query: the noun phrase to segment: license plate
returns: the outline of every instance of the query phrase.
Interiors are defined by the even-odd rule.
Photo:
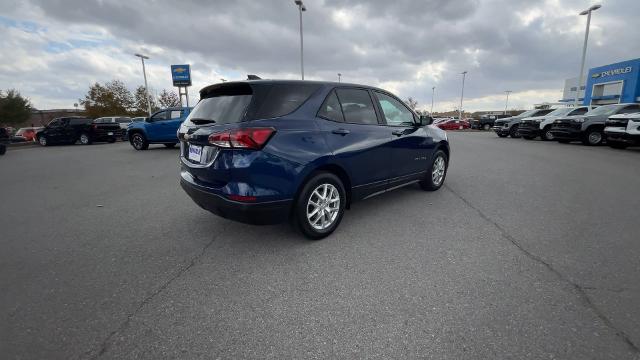
[[[113,134],[113,132],[108,132],[108,136],[112,136]]]
[[[202,152],[202,146],[193,145],[189,145],[188,158],[190,160],[198,162],[201,162]]]

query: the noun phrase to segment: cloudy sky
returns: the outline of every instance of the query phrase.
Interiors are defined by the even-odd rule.
[[[501,110],[504,106],[504,90],[512,90],[509,107],[529,108],[534,103],[559,100],[564,79],[577,76],[586,18],[576,14],[593,3],[588,0],[304,0],[308,11],[303,14],[305,47],[305,75],[306,79],[337,80],[337,73],[342,73],[344,81],[378,86],[394,92],[403,98],[415,97],[421,109],[430,107],[432,86],[436,86],[435,111],[453,110],[460,99],[461,71],[467,70],[464,109],[469,110]],[[257,74],[264,78],[300,78],[298,11],[292,0],[170,0],[0,0],[0,89],[17,88],[38,108],[71,108],[86,92],[91,83],[120,79],[132,89],[143,83],[140,62],[132,53],[143,52],[151,57],[147,64],[149,85],[153,92],[171,87],[169,64],[191,63],[194,83],[190,93],[192,101],[197,101],[197,89],[221,79],[238,80],[246,78],[246,74]],[[640,57],[640,0],[602,0],[603,7],[595,12],[592,20],[587,63],[589,67]]]

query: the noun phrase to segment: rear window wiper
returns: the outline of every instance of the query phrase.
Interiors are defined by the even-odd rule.
[[[198,118],[193,118],[189,120],[196,125],[209,124],[216,123],[216,121],[212,119]]]

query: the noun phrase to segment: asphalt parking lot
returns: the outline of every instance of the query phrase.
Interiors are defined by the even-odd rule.
[[[640,343],[640,151],[497,138],[492,132],[451,133],[452,160],[444,189],[430,194],[412,186],[353,205],[332,237],[315,242],[305,240],[286,225],[255,227],[221,219],[198,208],[178,186],[177,150],[159,146],[137,153],[126,143],[11,149],[0,161],[0,353],[5,359],[158,358],[433,358],[438,359],[487,358],[638,359]]]

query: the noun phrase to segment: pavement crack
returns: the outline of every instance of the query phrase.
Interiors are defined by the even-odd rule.
[[[469,207],[477,212],[480,217],[497,228],[503,237],[509,241],[526,256],[545,267],[554,274],[561,280],[569,284],[574,290],[585,306],[592,310],[595,315],[608,327],[615,332],[616,336],[628,345],[630,349],[636,353],[640,353],[640,349],[623,330],[617,328],[607,316],[595,305],[587,294],[585,290],[591,290],[596,288],[588,287],[584,287],[573,281],[558,270],[550,263],[539,256],[534,254],[528,250],[512,236],[499,224],[493,220],[477,207],[470,203],[467,199],[447,185],[443,186],[462,201]]]
[[[129,313],[126,318],[117,329],[113,330],[102,342],[100,346],[99,351],[89,358],[93,359],[97,359],[107,352],[111,341],[116,335],[127,329],[135,316],[148,304],[152,301],[175,281],[191,269],[204,255],[207,249],[217,240],[220,235],[225,232],[226,227],[222,227],[224,228],[206,244],[195,256],[191,258],[187,265],[178,270],[175,274],[149,295],[143,299],[141,303],[137,306],[135,310]],[[95,351],[91,350],[85,353],[86,357]]]

